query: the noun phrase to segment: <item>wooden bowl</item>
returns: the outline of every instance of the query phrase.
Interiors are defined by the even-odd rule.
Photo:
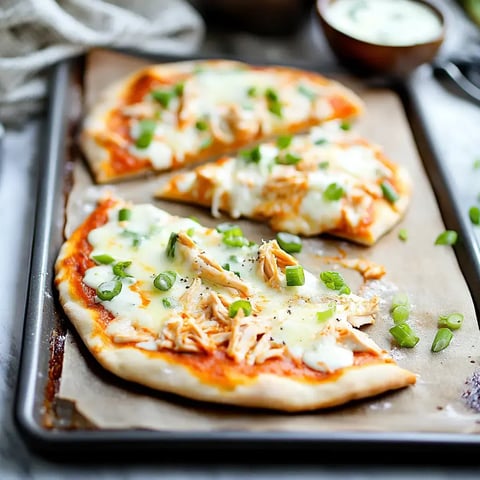
[[[357,73],[376,74],[384,74],[397,77],[403,77],[407,75],[420,65],[431,62],[437,54],[445,38],[446,24],[444,15],[438,7],[426,0],[415,0],[415,3],[422,4],[430,9],[440,22],[441,26],[437,35],[424,41],[416,39],[410,43],[405,39],[394,44],[375,43],[371,40],[360,39],[359,35],[354,36],[332,25],[328,10],[335,2],[344,0],[316,0],[315,8],[316,14],[329,46],[340,62]],[[390,1],[394,2],[395,0],[384,0],[384,2]],[[359,0],[352,0],[352,3]]]

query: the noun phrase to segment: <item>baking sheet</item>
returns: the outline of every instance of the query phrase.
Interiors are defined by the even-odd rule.
[[[261,448],[263,458],[271,451],[275,462],[281,450],[295,451],[303,458],[319,460],[318,447],[322,452],[321,461],[331,461],[350,452],[376,452],[376,456],[408,452],[410,461],[449,461],[447,457],[439,459],[438,448],[448,448],[450,454],[475,452],[478,446],[478,413],[467,406],[462,394],[470,387],[466,382],[478,367],[479,334],[472,300],[451,247],[433,247],[433,240],[444,224],[413,139],[403,107],[394,89],[369,88],[344,75],[339,78],[353,88],[366,100],[369,109],[357,127],[371,139],[380,143],[394,160],[405,164],[414,177],[415,187],[411,205],[404,220],[371,249],[321,237],[306,240],[301,262],[311,261],[312,268],[325,268],[318,254],[336,254],[343,248],[352,257],[368,258],[385,265],[387,273],[382,282],[375,282],[366,293],[378,292],[385,296],[377,323],[365,329],[382,346],[390,350],[400,364],[418,373],[419,379],[415,386],[334,409],[301,414],[285,414],[204,404],[149,390],[115,378],[96,363],[76,335],[55,299],[52,282],[53,263],[65,230],[69,231],[87,214],[102,189],[111,188],[135,201],[149,200],[159,177],[149,177],[140,189],[137,181],[115,186],[99,187],[92,184],[91,177],[76,149],[74,131],[69,127],[77,122],[86,98],[76,86],[76,72],[82,71],[84,56],[75,61],[61,63],[53,70],[46,151],[40,159],[42,175],[39,181],[31,270],[15,414],[18,426],[31,447],[42,453],[67,459],[102,452],[104,456],[125,451],[130,459],[147,458],[159,449],[172,452],[202,451],[207,457],[211,451],[216,462],[220,451],[226,460],[232,452],[256,452]],[[388,332],[391,322],[387,312],[388,300],[396,289],[407,291],[414,307],[410,321],[422,339],[413,350],[395,348]],[[141,65],[145,60],[107,51],[93,51],[87,62],[87,80],[96,80],[86,92],[94,94],[108,79],[108,75],[117,76]],[[434,355],[429,350],[438,314],[456,310],[463,312],[466,320],[447,350]],[[153,202],[175,214],[192,212],[207,225],[215,225],[223,219],[212,219],[207,210],[164,202]],[[240,224],[254,239],[271,238],[272,233],[266,226],[241,220]],[[400,228],[408,228],[409,240],[405,244],[396,237]],[[64,202],[67,196],[70,222],[66,226]],[[360,286],[361,278],[353,275],[349,280]]]
[[[345,251],[349,257],[366,258],[386,266],[387,273],[382,280],[369,284],[366,293],[378,293],[382,296],[381,309],[376,324],[365,329],[379,345],[391,351],[398,363],[418,374],[418,381],[415,386],[337,408],[303,414],[290,414],[203,404],[149,390],[117,379],[102,370],[92,359],[73,330],[68,329],[59,388],[57,398],[74,404],[77,410],[97,428],[118,430],[145,429],[157,431],[198,432],[219,432],[227,430],[255,432],[275,431],[292,432],[419,432],[478,433],[478,414],[467,406],[462,396],[466,381],[477,367],[480,338],[474,306],[466,283],[451,246],[434,246],[434,239],[445,227],[417,150],[401,102],[393,89],[368,88],[348,77],[340,77],[341,81],[357,91],[366,103],[366,112],[356,127],[370,139],[382,145],[391,159],[407,166],[414,180],[414,190],[410,208],[401,223],[372,247],[361,247],[342,241],[321,237],[306,240],[299,261],[316,272],[325,267],[320,255],[338,255],[340,250]],[[66,234],[70,232],[93,207],[96,199],[106,188],[125,198],[138,202],[149,201],[174,214],[197,216],[204,225],[213,226],[226,218],[213,219],[207,210],[153,199],[153,192],[164,177],[158,175],[114,185],[94,186],[88,169],[81,158],[76,157],[72,189],[68,198]],[[146,63],[145,59],[135,58],[111,51],[95,50],[86,58],[84,107],[92,104],[103,87],[113,80]],[[402,349],[394,347],[388,329],[393,325],[388,313],[389,300],[396,290],[407,291],[413,306],[410,323],[418,333],[420,341],[414,349]],[[466,317],[462,328],[454,333],[454,339],[447,349],[436,354],[430,352],[438,315],[460,311]],[[258,223],[237,220],[248,237],[256,241],[274,236],[268,228]],[[408,242],[398,240],[399,228],[406,228],[409,233]],[[344,271],[351,281],[360,286],[361,280],[356,273]]]

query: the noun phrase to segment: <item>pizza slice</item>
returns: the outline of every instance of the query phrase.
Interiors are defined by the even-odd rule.
[[[107,88],[91,109],[86,112],[79,136],[79,145],[97,183],[113,182],[151,172],[159,172],[174,169],[230,152],[254,142],[281,134],[294,133],[333,118],[351,119],[363,112],[363,102],[353,91],[337,81],[325,77],[317,73],[284,66],[256,66],[236,61],[218,60],[199,60],[152,65],[138,70]]]
[[[274,239],[256,244],[245,237],[239,226],[222,224],[208,229],[191,219],[174,216],[150,204],[131,204],[117,198],[106,197],[64,243],[55,262],[55,283],[64,311],[94,357],[105,368],[121,378],[158,390],[201,401],[284,411],[305,411],[330,407],[413,385],[416,381],[415,374],[399,366],[386,350],[377,345],[359,326],[374,322],[379,303],[376,297],[364,298],[352,292],[337,270],[310,273]]]
[[[345,123],[335,120],[313,128],[309,132],[292,136],[281,136],[276,140],[262,143],[231,156],[224,156],[215,161],[172,175],[160,185],[154,195],[159,198],[174,200],[210,207],[213,216],[217,217],[223,212],[233,218],[243,217],[268,222],[274,230],[310,236],[326,233],[365,245],[372,245],[402,219],[411,198],[411,180],[405,168],[389,160],[381,148],[345,127]]]

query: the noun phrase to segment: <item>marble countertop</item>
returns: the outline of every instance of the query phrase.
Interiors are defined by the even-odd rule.
[[[341,479],[390,478],[421,478],[425,479],[478,478],[478,468],[454,466],[412,465],[400,458],[399,465],[383,465],[372,451],[371,464],[361,465],[346,461],[343,465],[297,464],[288,458],[279,459],[278,463],[269,465],[244,459],[235,464],[212,464],[170,461],[153,464],[90,465],[88,461],[76,464],[44,458],[29,450],[14,423],[13,416],[16,384],[20,358],[31,246],[34,239],[35,198],[39,174],[38,159],[42,153],[45,116],[40,115],[18,129],[7,129],[3,140],[0,173],[0,204],[4,205],[2,212],[3,233],[0,237],[0,247],[4,255],[4,274],[0,276],[0,290],[2,294],[0,321],[0,479],[123,478],[127,479],[164,477],[177,479],[296,478],[337,478]],[[480,107],[449,91],[420,69],[416,74],[423,94],[429,98],[434,116],[431,125],[431,138],[446,158],[453,160],[457,154],[480,156],[479,143]],[[319,64],[319,54],[324,62],[333,61],[320,33],[312,23],[314,18],[308,17],[304,28],[288,38],[262,37],[244,33],[223,33],[208,35],[201,55],[211,52],[233,55],[255,52],[255,58],[263,58],[271,62],[297,60]],[[461,23],[454,28],[445,48],[457,51],[462,48],[465,31]],[[465,22],[453,2],[442,0],[451,13],[451,22]]]

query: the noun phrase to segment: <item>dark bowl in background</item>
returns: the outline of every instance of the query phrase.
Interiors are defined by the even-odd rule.
[[[396,77],[405,77],[420,65],[431,62],[436,56],[445,39],[446,23],[444,14],[437,6],[426,0],[415,0],[419,3],[425,4],[433,10],[440,19],[443,27],[440,35],[435,40],[407,45],[398,46],[375,44],[355,38],[333,27],[325,18],[325,14],[330,4],[337,0],[316,0],[315,9],[317,19],[329,46],[338,59],[343,65],[357,73],[370,74],[383,74]]]

